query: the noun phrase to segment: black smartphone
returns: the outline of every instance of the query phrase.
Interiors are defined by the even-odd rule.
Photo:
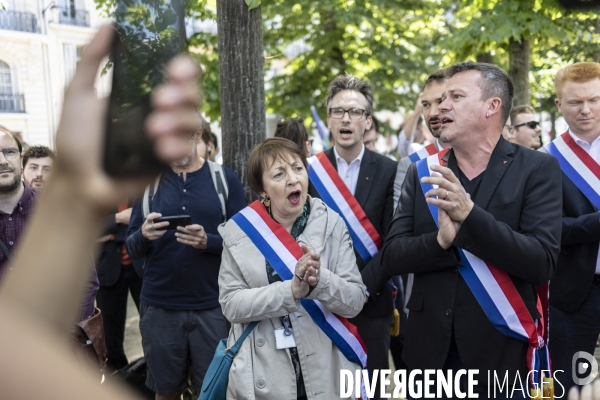
[[[154,219],[153,222],[154,224],[167,221],[170,222],[168,226],[160,228],[155,228],[158,230],[169,230],[176,229],[178,225],[184,227],[192,224],[191,216],[187,215],[181,215],[177,216],[167,216]]]
[[[147,137],[144,124],[146,117],[151,111],[150,96],[153,89],[165,81],[164,69],[169,60],[184,50],[186,45],[185,26],[185,0],[121,0],[116,3],[114,28],[116,33],[107,68],[112,67],[112,87],[107,116],[103,169],[111,176],[134,176],[156,174],[165,170],[167,166],[163,165],[155,156],[152,141]]]

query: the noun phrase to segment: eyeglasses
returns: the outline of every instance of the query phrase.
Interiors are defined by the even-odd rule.
[[[535,129],[536,128],[541,124],[537,121],[527,121],[529,122],[521,123],[522,124],[512,126],[512,128],[514,128],[515,129],[520,127],[526,125],[531,129]]]
[[[11,148],[6,148],[1,150],[1,151],[6,159],[14,159],[20,154],[18,149],[10,147]]]
[[[360,119],[364,114],[368,116],[370,114],[366,110],[357,108],[346,109],[340,108],[329,108],[329,115],[333,118],[338,119],[342,119],[347,111],[350,118],[356,120]]]

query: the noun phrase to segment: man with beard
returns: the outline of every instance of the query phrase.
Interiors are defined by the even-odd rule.
[[[197,154],[197,132],[189,137],[189,155],[183,160],[172,164],[170,169],[161,175],[158,187],[148,204],[148,215],[144,219],[143,202],[139,200],[133,207],[126,244],[128,253],[134,263],[144,264],[143,284],[141,293],[140,328],[148,370],[147,386],[155,392],[157,400],[179,399],[182,392],[188,385],[188,375],[192,380],[192,387],[198,392],[219,340],[227,336],[228,329],[218,301],[218,277],[222,248],[222,239],[217,230],[218,225],[224,222],[220,200],[214,187],[208,163]],[[244,193],[239,179],[231,169],[223,167],[229,190],[226,202],[226,217],[229,218],[245,207]],[[188,215],[191,219],[191,225],[166,230],[170,222],[155,222],[158,217]]]
[[[37,192],[21,181],[22,170],[22,145],[13,133],[5,127],[0,126],[0,225],[2,229],[0,233],[0,249],[0,280],[9,268],[7,265],[8,259],[13,252],[24,230],[33,208]]]
[[[32,188],[41,189],[48,175],[43,173],[33,177],[25,185],[21,178],[24,171],[22,167],[24,158],[22,154],[22,146],[17,136],[5,127],[0,126],[0,183],[0,240],[0,281],[6,273],[13,269],[8,264],[9,259],[14,252],[17,245],[32,213],[38,191]],[[78,321],[84,320],[92,316],[95,310],[94,303],[97,290],[99,285],[95,270],[92,269],[92,273],[84,295]],[[37,160],[34,155],[43,155],[53,160],[54,154],[51,150],[42,146],[34,146],[27,149],[25,153],[28,165]],[[43,166],[46,163],[38,163]]]
[[[442,143],[438,140],[440,135],[441,129],[440,113],[438,107],[441,102],[441,97],[444,90],[447,79],[444,69],[431,73],[425,81],[423,92],[419,97],[424,119],[429,130],[436,140],[428,146],[434,146],[437,151],[449,147],[450,144]],[[397,172],[394,184],[394,209],[396,208],[400,195],[402,187],[408,168],[414,159],[408,156],[402,158],[398,164]]]
[[[31,187],[38,190],[42,190],[52,171],[54,161],[56,157],[54,152],[49,148],[45,146],[31,146],[23,153],[23,180]]]

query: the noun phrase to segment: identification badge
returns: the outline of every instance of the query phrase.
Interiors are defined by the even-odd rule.
[[[281,328],[275,330],[276,346],[277,349],[283,349],[297,347],[293,333],[292,327],[287,329]]]

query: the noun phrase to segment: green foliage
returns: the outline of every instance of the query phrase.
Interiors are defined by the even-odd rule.
[[[477,54],[491,53],[496,64],[508,71],[508,44],[511,38],[518,41],[526,39],[531,43],[530,81],[533,104],[549,112],[555,109],[553,101],[540,101],[553,97],[553,78],[559,68],[569,63],[580,61],[592,61],[595,55],[600,53],[597,16],[597,11],[566,11],[554,0],[456,0],[455,19],[448,25],[449,33],[442,42],[442,46],[453,50],[454,55],[450,62],[456,62],[475,58]]]
[[[245,0],[245,1],[249,8],[249,10],[251,10],[260,6],[261,2],[260,0]]]
[[[310,106],[315,105],[321,116],[325,115],[325,101],[329,83],[336,75],[347,72],[369,80],[375,88],[375,108],[393,110],[403,106],[412,108],[426,76],[439,68],[489,53],[495,63],[508,70],[508,44],[511,38],[516,40],[529,39],[532,46],[530,81],[533,103],[552,110],[553,78],[557,70],[568,63],[579,61],[600,61],[600,22],[596,11],[563,11],[556,0],[338,0],[323,1],[303,0],[271,0],[262,4],[266,83],[267,111],[287,117],[298,116],[310,119]],[[197,32],[189,40],[190,53],[204,66],[201,80],[205,100],[203,109],[213,120],[220,117],[218,51],[217,38],[214,33]],[[216,22],[216,0],[194,0],[188,6],[188,15],[200,20]],[[107,13],[114,8],[115,0],[96,0],[97,7]],[[248,4],[261,0],[246,0]]]
[[[442,53],[435,48],[435,44],[440,38],[438,31],[444,24],[438,1],[434,2],[378,0],[339,0],[330,2],[296,1],[291,5],[289,1],[275,0],[263,5],[265,25],[264,38],[268,66],[285,65],[281,74],[272,78],[267,85],[267,111],[289,116],[309,117],[309,105],[314,105],[321,114],[325,115],[325,101],[329,84],[335,76],[347,72],[370,81],[375,89],[375,109],[396,109],[401,106],[412,106],[426,73],[437,69]],[[295,58],[287,58],[284,52],[302,44],[306,45]]]

